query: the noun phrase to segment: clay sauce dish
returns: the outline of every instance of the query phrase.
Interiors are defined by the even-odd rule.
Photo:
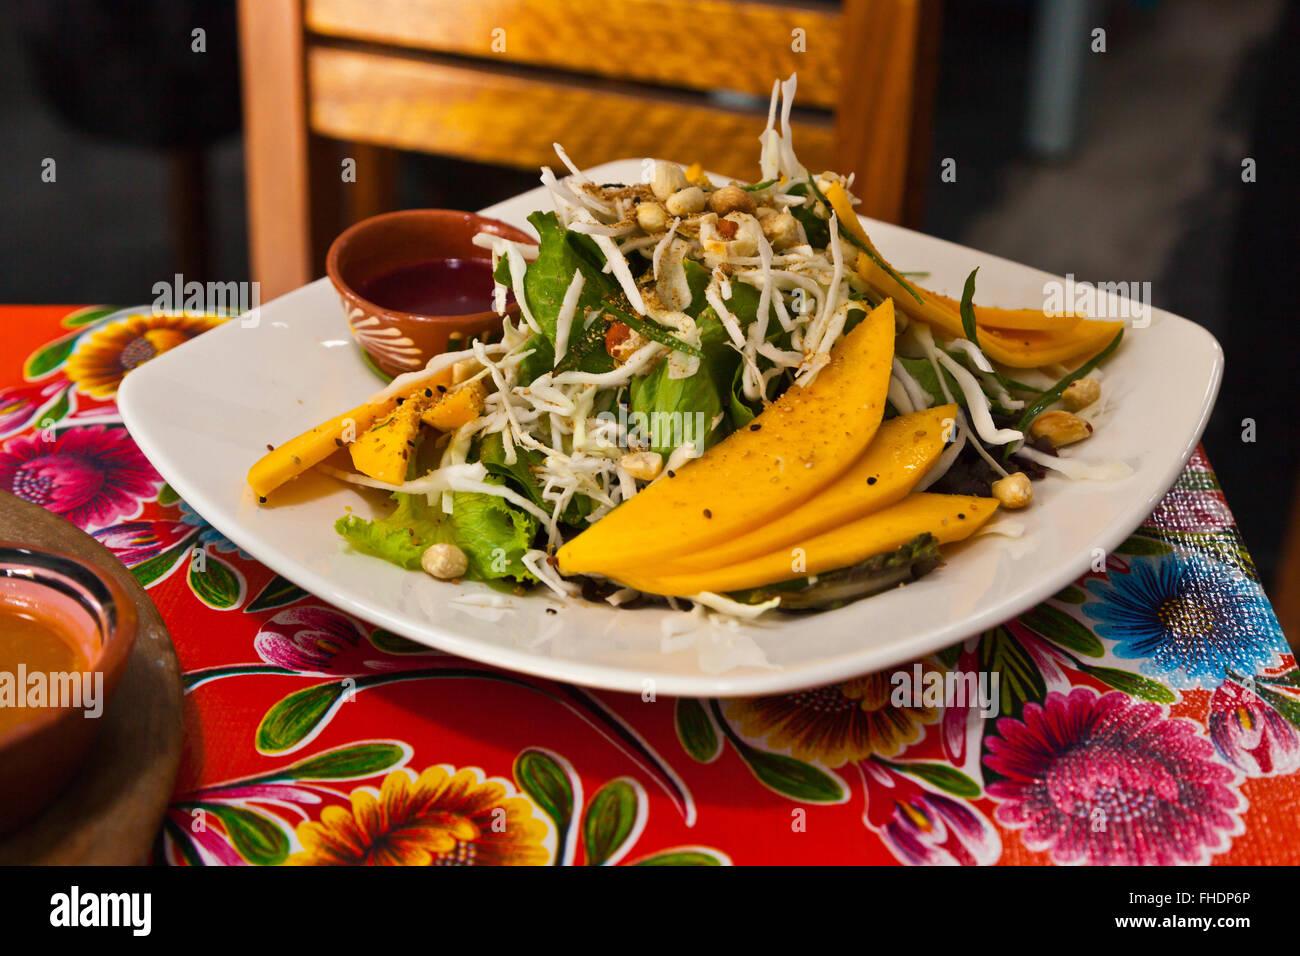
[[[39,813],[68,782],[96,737],[124,668],[137,631],[137,609],[118,583],[91,566],[66,555],[0,542],[0,603],[53,626],[74,644],[81,658],[78,672],[83,678],[89,672],[93,685],[83,690],[99,694],[96,717],[84,706],[69,705],[66,693],[54,694],[52,678],[47,674],[47,706],[30,711],[21,722],[0,733],[0,834],[12,830]],[[16,693],[25,693],[25,688],[15,687]]]
[[[436,260],[475,259],[490,262],[491,251],[474,245],[473,238],[480,231],[534,246],[535,240],[520,230],[501,221],[462,211],[438,209],[415,209],[382,214],[354,224],[336,238],[327,252],[327,274],[338,295],[354,337],[378,370],[391,377],[423,367],[431,357],[446,351],[464,349],[474,337],[487,341],[500,333],[502,318],[491,310],[455,315],[436,315],[402,311],[367,300],[360,291],[373,281],[401,269]],[[518,303],[509,303],[506,315],[518,316]]]

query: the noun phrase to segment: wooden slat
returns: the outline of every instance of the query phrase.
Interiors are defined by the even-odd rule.
[[[251,269],[263,302],[302,285],[311,277],[311,222],[309,198],[308,147],[301,0],[239,0],[239,20]]]
[[[742,112],[591,85],[537,80],[507,72],[372,52],[319,47],[308,50],[311,125],[314,131],[333,137],[525,168],[559,164],[551,144],[559,140],[576,163],[587,167],[614,159],[642,156],[701,162],[707,167],[736,178],[758,177],[758,137],[766,122],[765,113]],[[795,141],[802,161],[811,169],[830,168],[834,142],[829,124],[807,122],[795,125]]]
[[[837,161],[835,169],[856,174],[854,192],[863,199],[858,210],[876,219],[901,223],[910,204],[910,225],[918,225],[920,201],[907,202],[909,190],[919,189],[922,183],[914,181],[924,170],[915,156],[920,150],[928,153],[933,95],[932,62],[919,62],[919,48],[933,49],[938,17],[930,0],[845,0],[845,33],[861,46],[853,75],[843,77],[844,91],[836,117]]]
[[[834,4],[716,0],[306,0],[307,29],[328,36],[359,39],[699,90],[726,89],[767,97],[774,79],[799,71],[799,104],[829,108],[836,103],[841,87],[840,37],[843,23]],[[802,50],[796,50],[796,30],[802,30]]]

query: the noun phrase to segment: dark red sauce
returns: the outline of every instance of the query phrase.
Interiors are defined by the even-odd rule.
[[[444,316],[469,314],[491,310],[493,306],[493,283],[490,260],[450,258],[426,261],[400,267],[359,284],[356,291],[363,298],[382,308],[418,314]]]

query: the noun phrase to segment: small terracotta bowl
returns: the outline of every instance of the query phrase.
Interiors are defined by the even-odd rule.
[[[437,209],[420,209],[391,212],[363,220],[344,231],[333,242],[327,255],[327,274],[339,294],[348,324],[361,347],[379,369],[391,377],[423,367],[434,354],[464,348],[473,337],[487,340],[500,332],[502,319],[493,310],[462,315],[424,315],[385,308],[367,300],[355,291],[371,280],[402,267],[436,259],[491,259],[491,251],[472,244],[473,237],[481,231],[531,245],[536,240],[506,223],[467,212]],[[518,305],[511,302],[506,313],[514,318],[518,313]]]
[[[138,625],[135,606],[117,582],[94,568],[68,556],[0,542],[0,606],[25,612],[31,617],[48,622],[76,642],[86,663],[76,686],[82,694],[80,707],[71,698],[71,679],[56,693],[54,678],[43,674],[47,692],[46,706],[28,711],[21,721],[0,732],[0,834],[13,830],[40,812],[70,780],[97,735],[113,692],[124,671]],[[22,693],[17,672],[1,676],[16,693]]]

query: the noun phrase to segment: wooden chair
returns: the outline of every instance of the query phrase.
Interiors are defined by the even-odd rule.
[[[633,156],[671,158],[752,180],[772,81],[799,72],[795,146],[807,167],[852,172],[867,215],[917,225],[922,212],[922,181],[927,178],[938,39],[938,0],[846,0],[841,4],[760,0],[239,0],[251,265],[265,300],[289,291],[322,272],[323,249],[340,221],[333,216],[341,189],[339,151],[329,141],[342,141],[357,167],[344,220],[373,215],[392,201],[392,149],[413,150],[523,168],[558,165],[551,143],[560,142],[581,167]]]

